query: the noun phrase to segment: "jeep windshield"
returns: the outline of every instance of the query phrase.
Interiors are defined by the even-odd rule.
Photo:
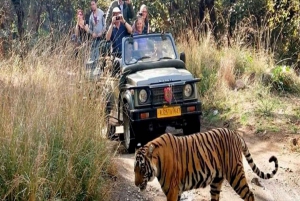
[[[134,64],[140,62],[145,62],[158,61],[166,59],[176,59],[176,50],[171,37],[168,35],[163,35],[163,36],[159,34],[155,35],[147,34],[149,35],[136,35],[132,37],[126,38],[124,45],[124,53],[123,51],[124,59],[124,63],[127,65]]]

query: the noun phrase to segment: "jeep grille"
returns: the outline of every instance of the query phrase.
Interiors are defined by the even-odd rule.
[[[152,91],[152,104],[167,104],[167,103],[164,98],[164,87],[159,87],[161,88],[153,88]],[[173,94],[172,103],[182,102],[183,100],[183,85],[179,86],[173,86],[172,88]]]

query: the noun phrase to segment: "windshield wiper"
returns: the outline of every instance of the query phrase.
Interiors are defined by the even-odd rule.
[[[159,61],[163,59],[174,59],[170,57],[162,57],[157,60],[158,61]]]

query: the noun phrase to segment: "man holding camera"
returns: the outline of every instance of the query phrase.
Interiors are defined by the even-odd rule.
[[[132,32],[132,28],[130,24],[124,19],[121,13],[121,10],[117,7],[115,7],[112,12],[113,14],[112,21],[107,31],[106,36],[106,40],[108,41],[112,41],[112,52],[113,56],[117,57],[121,57],[122,51],[122,38],[131,34]]]
[[[106,30],[108,29],[110,24],[111,24],[112,14],[113,8],[118,7],[121,11],[121,13],[126,22],[129,22],[127,23],[131,24],[130,18],[131,19],[135,17],[134,15],[135,15],[132,3],[131,4],[131,0],[114,0],[110,5],[107,12],[106,19]]]

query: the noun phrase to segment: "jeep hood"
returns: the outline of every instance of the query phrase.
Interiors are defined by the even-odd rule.
[[[185,81],[190,80],[194,78],[192,74],[187,70],[186,69],[166,68],[160,68],[158,69],[152,69],[142,70],[127,76],[127,83],[136,86],[148,85],[173,81]]]

